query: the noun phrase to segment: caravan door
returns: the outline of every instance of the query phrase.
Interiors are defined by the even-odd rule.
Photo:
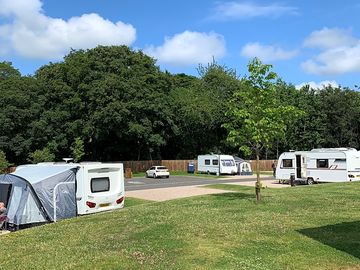
[[[307,167],[306,160],[306,156],[302,155],[296,155],[296,179],[306,179],[306,171]]]

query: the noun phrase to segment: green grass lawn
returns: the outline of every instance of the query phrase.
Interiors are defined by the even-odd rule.
[[[1,236],[1,247],[0,269],[176,269],[360,269],[360,183],[348,183],[344,184],[327,184],[280,189],[262,189],[263,201],[259,204],[254,203],[254,188],[229,185],[215,185],[211,187],[232,190],[231,193],[204,196],[158,203],[145,203],[135,200],[129,201],[132,206],[116,211],[86,216],[25,230]]]

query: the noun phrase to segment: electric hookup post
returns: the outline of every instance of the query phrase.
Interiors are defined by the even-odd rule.
[[[296,174],[292,173],[290,175],[290,184],[292,187],[295,186],[295,175]]]

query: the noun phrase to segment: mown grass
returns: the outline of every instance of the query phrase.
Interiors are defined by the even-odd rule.
[[[234,192],[182,199],[159,203],[140,204],[117,211],[81,217],[1,236],[0,240],[2,245],[0,265],[0,269],[237,269],[360,269],[360,183],[347,183],[345,184],[328,184],[281,189],[262,189],[263,201],[258,204],[254,202],[254,188],[229,185],[216,185],[211,187],[226,189]]]
[[[152,202],[153,201],[144,200],[136,198],[127,197],[125,201],[125,207],[135,206],[138,205]]]

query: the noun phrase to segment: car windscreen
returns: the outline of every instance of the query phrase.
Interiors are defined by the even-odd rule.
[[[160,166],[156,168],[159,170],[167,170],[167,167],[163,166]]]

